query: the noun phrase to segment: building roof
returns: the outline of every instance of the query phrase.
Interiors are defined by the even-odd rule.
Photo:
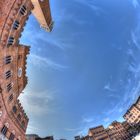
[[[100,128],[100,127],[104,128],[104,126],[102,125],[98,126],[97,126],[89,129],[89,131]]]

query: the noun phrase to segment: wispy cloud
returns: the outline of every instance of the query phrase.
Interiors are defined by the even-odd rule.
[[[83,116],[81,119],[81,126],[77,132],[77,135],[82,135],[80,136],[84,135],[83,136],[87,135],[89,128],[95,127],[96,126],[100,124],[98,123],[102,120],[99,121],[100,117],[98,116]]]
[[[27,133],[31,134],[29,133],[33,134],[31,133],[35,133],[42,130],[38,128],[38,127],[30,125],[28,125],[27,132]]]
[[[29,63],[31,63],[31,64],[40,68],[44,68],[45,67],[50,68],[56,70],[62,70],[68,68],[68,67],[57,63],[46,57],[43,57],[32,53],[29,58]]]
[[[132,34],[132,40],[136,47],[139,48],[140,46],[140,37],[137,35],[139,35],[140,27],[139,26],[135,29],[137,30],[132,31],[131,36]]]
[[[110,119],[108,116],[106,119],[105,117],[103,121],[106,123],[107,123],[111,120]]]
[[[91,117],[83,117],[83,118],[82,122],[86,123],[90,123],[94,121],[95,120]]]
[[[79,128],[65,128],[66,131],[71,131],[69,132],[75,131],[79,131],[81,129]]]
[[[117,91],[115,89],[111,88],[111,84],[109,83],[107,83],[104,87],[104,89],[109,91],[113,92]]]
[[[74,0],[77,2],[84,5],[90,7],[88,8],[92,8],[90,9],[96,12],[96,14],[102,13],[100,12],[104,12],[103,9],[96,5],[95,5],[94,1],[90,0],[91,1],[83,0]]]
[[[33,26],[33,22],[32,24],[28,24],[28,25],[25,29],[24,33],[21,39],[20,40],[21,44],[24,43],[30,45],[32,46],[30,47],[36,47],[38,50],[38,48],[42,50],[43,48],[44,47],[48,45],[48,46],[52,46],[59,49],[61,51],[63,51],[68,47],[70,46],[68,45],[71,40],[71,38],[61,37],[62,36],[61,31],[60,29],[59,33],[48,33],[46,32],[42,29],[37,26]],[[62,15],[59,17],[67,18],[71,21],[73,19],[73,15],[67,16],[67,17],[63,15]],[[34,20],[33,17],[32,20]],[[40,44],[41,42],[41,46]]]
[[[21,96],[20,97],[21,102],[29,115],[42,116],[43,114],[46,115],[49,113],[52,113],[54,111],[51,107],[51,103],[52,104],[54,103],[55,95],[54,93],[57,91],[47,90],[41,92],[37,92],[33,90],[31,91],[26,90],[28,91],[28,94],[24,94]]]
[[[135,8],[139,6],[139,4],[138,0],[132,0],[132,3]]]

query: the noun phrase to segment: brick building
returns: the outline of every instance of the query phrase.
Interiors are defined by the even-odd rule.
[[[127,111],[124,116],[123,116],[126,121],[132,126],[136,125],[140,125],[140,97],[139,97],[136,102],[136,103],[131,106]]]
[[[130,140],[135,136],[140,133],[140,96],[135,103],[128,109],[124,116],[123,116],[126,121],[122,122],[114,121],[109,125],[107,129],[104,129],[104,127],[102,125],[92,128],[89,129],[88,135],[84,137],[77,136],[76,135],[75,140]]]
[[[102,126],[99,126],[92,128],[89,129],[88,135],[90,138],[91,139],[92,138],[94,140],[110,140],[110,139],[107,132],[106,132],[105,128],[101,125]]]
[[[53,136],[48,136],[44,138],[42,138],[35,134],[28,134],[27,136],[26,134],[26,139],[29,140],[54,140]]]
[[[37,6],[35,7],[31,0],[1,0],[0,3],[0,139],[19,140],[25,140],[26,138],[25,134],[29,119],[28,118],[18,98],[27,84],[26,69],[26,62],[27,56],[29,53],[30,48],[29,46],[21,45],[19,43],[19,39],[29,15],[31,14],[31,11],[37,8]],[[52,25],[52,21],[50,11],[50,7],[46,11],[45,6],[49,7],[49,2],[48,0],[35,0],[40,2],[41,7],[38,8],[38,10],[42,10],[43,14],[42,15],[43,19],[45,20],[48,31],[51,31]],[[48,13],[50,14],[45,14]]]
[[[130,139],[130,134],[124,126],[124,124],[127,128],[127,125],[116,121],[112,122],[112,124],[108,127],[107,131],[109,136],[111,140],[130,140],[131,138]]]
[[[117,133],[115,128],[113,126],[109,126],[106,130],[107,134],[108,133],[110,140],[119,140],[121,138],[119,134]]]

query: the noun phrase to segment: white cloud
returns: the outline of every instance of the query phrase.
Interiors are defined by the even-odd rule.
[[[137,29],[133,31],[132,32],[131,37],[132,35],[132,40],[136,47],[139,48],[140,48],[140,37],[138,36],[139,34],[140,28],[138,26]]]
[[[65,128],[66,131],[71,131],[69,132],[73,131],[77,131],[81,128]]]
[[[19,97],[21,98],[19,98],[22,104],[26,110],[24,111],[28,113],[27,114],[36,116],[40,116],[47,115],[49,113],[53,113],[54,111],[52,107],[51,108],[51,104],[55,103],[54,102],[55,94],[54,94],[56,91],[47,90],[42,92],[35,92],[34,90],[32,91],[25,91],[25,92],[24,94]],[[29,93],[25,94],[27,92]]]
[[[107,117],[106,119],[105,117],[103,121],[106,123],[108,123],[110,120],[111,119]]]
[[[31,63],[31,64],[40,68],[42,68],[46,67],[51,68],[55,70],[62,70],[67,68],[69,67],[56,63],[50,59],[46,57],[44,57],[34,54],[30,54],[29,59],[29,63]]]
[[[82,135],[80,136],[84,135],[83,136],[87,135],[89,128],[91,128],[97,126],[101,123],[101,120],[98,120],[101,118],[98,116],[83,116],[81,120],[81,127],[79,127],[79,132],[78,130],[77,135]]]
[[[115,92],[116,90],[112,88],[111,87],[110,83],[107,83],[104,87],[104,89],[112,92]]]
[[[139,4],[138,0],[132,0],[132,3],[135,8],[139,6]]]
[[[83,117],[82,122],[85,123],[90,123],[94,121],[95,120],[91,117]]]
[[[42,130],[38,128],[38,127],[30,125],[28,125],[27,132],[29,134],[33,134],[39,131],[40,131]]]
[[[75,0],[75,1],[80,3],[84,5],[89,7],[90,8],[94,11],[99,12],[103,12],[103,10],[99,7],[94,4],[94,1],[89,0],[91,1],[83,0]]]

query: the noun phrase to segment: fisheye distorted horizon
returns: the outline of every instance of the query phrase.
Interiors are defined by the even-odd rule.
[[[73,0],[69,1],[59,0],[60,1],[50,0],[52,15],[54,22],[55,22],[53,31],[49,33],[40,28],[38,23],[35,18],[31,16],[26,26],[21,39],[21,43],[30,45],[31,47],[30,54],[28,58],[28,63],[27,76],[29,77],[28,84],[20,100],[21,100],[30,119],[29,125],[27,133],[35,133],[41,136],[52,135],[56,138],[65,138],[69,140],[72,139],[76,135],[82,135],[86,134],[89,128],[102,124],[106,126],[114,120],[123,121],[122,115],[137,98],[140,94],[139,92],[140,88],[140,37],[140,9],[140,0]]]

